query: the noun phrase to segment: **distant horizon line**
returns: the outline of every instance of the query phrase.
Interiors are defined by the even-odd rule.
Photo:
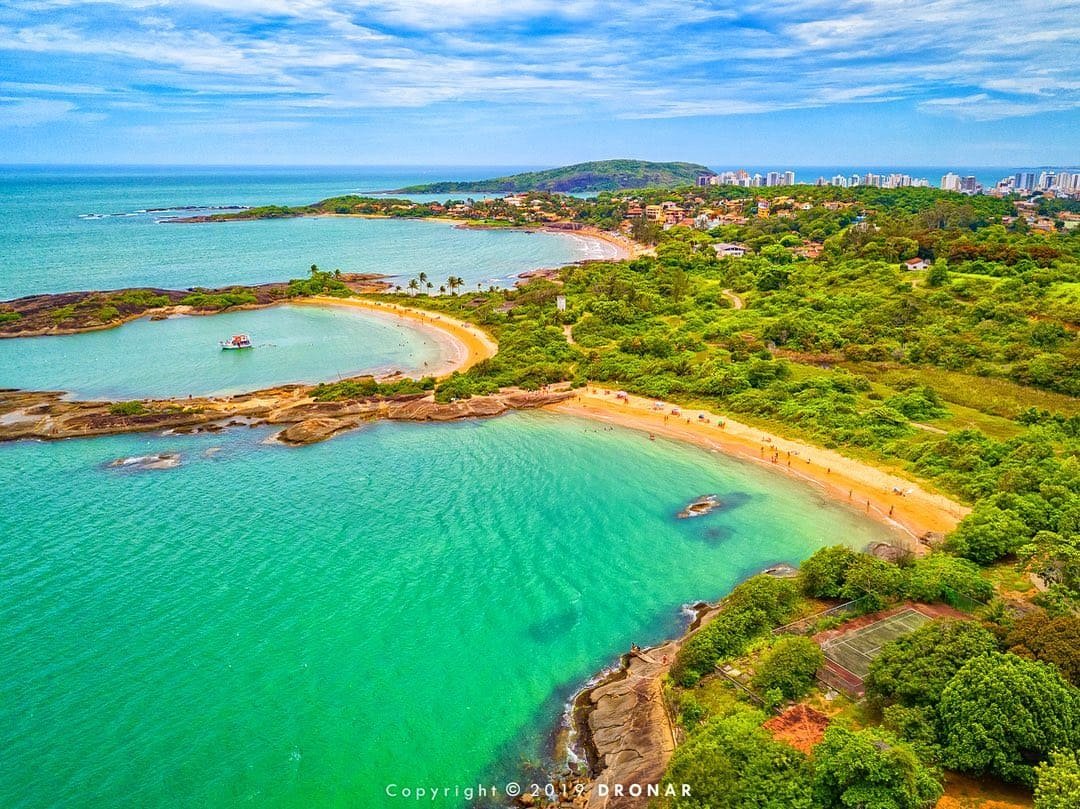
[[[150,162],[125,163],[41,162],[0,162],[0,169],[17,168],[193,168],[218,169],[354,169],[367,168],[390,169],[440,169],[551,169],[583,163],[620,159],[657,163],[674,162],[693,163],[689,160],[668,161],[637,158],[603,158],[595,160],[582,160],[554,165],[543,163],[530,164],[496,163],[248,163],[182,163]],[[993,164],[852,162],[810,163],[787,163],[780,161],[743,161],[735,165],[760,167],[769,164],[795,169],[844,168],[938,169],[960,168],[977,170],[1009,168],[1040,169],[1062,168],[1073,169],[1080,168],[1080,163],[1049,162],[1036,164],[1006,163]],[[708,168],[724,164],[701,162]]]

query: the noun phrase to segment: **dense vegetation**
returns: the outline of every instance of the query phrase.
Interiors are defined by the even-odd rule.
[[[436,395],[445,401],[512,385],[533,388],[556,381],[595,382],[714,411],[903,469],[976,507],[949,541],[952,552],[983,566],[1001,559],[1016,560],[1052,586],[1041,602],[1062,610],[1080,595],[1080,442],[1080,231],[1040,233],[998,223],[1012,203],[990,198],[966,198],[931,190],[802,188],[769,215],[706,232],[677,226],[662,232],[656,254],[621,263],[593,262],[564,268],[558,283],[538,278],[518,289],[410,299],[414,305],[439,309],[480,323],[500,340],[500,355],[440,384]],[[719,239],[740,241],[750,252],[743,258],[718,257],[710,245]],[[745,189],[702,189],[704,193],[754,202]],[[902,270],[900,260],[915,255],[934,263],[929,270]],[[822,252],[815,260],[799,257],[798,247],[819,238]],[[556,311],[555,295],[566,295],[567,311]],[[665,191],[641,195],[662,200]],[[572,345],[561,332],[569,325]]]
[[[971,515],[926,558],[888,562],[836,546],[807,559],[797,582],[755,577],[736,587],[715,619],[687,640],[672,667],[670,699],[688,740],[676,752],[667,779],[692,784],[694,797],[674,799],[672,806],[930,807],[937,801],[944,768],[1035,787],[1042,807],[1075,789],[1080,706],[1075,685],[1080,661],[1080,339],[1080,231],[1035,232],[1010,216],[1011,201],[953,195],[926,189],[783,189],[772,194],[768,216],[755,216],[760,190],[713,188],[693,192],[744,221],[719,224],[710,231],[636,220],[632,226],[656,241],[656,254],[618,263],[592,262],[563,269],[557,281],[535,279],[518,289],[409,299],[484,325],[501,343],[498,356],[436,385],[437,398],[461,398],[511,385],[601,384],[720,413],[898,469],[974,506]],[[823,608],[820,599],[855,602],[852,610],[865,613],[903,601],[944,602],[972,613],[973,621],[936,621],[886,647],[866,680],[868,700],[844,710],[808,756],[786,746],[762,728],[763,713],[799,701],[822,705],[812,678],[819,658],[804,639],[775,634],[774,629]],[[994,584],[1004,583],[1040,606],[1022,616],[1006,606]],[[599,195],[596,220],[622,214],[613,195]],[[719,257],[712,245],[720,240],[746,246],[742,258]],[[808,632],[836,627],[844,616],[814,618]],[[672,195],[660,190],[639,193],[642,203],[661,204]],[[912,272],[901,262],[921,257],[930,267]],[[554,306],[557,294],[567,299],[564,313]],[[1032,590],[1029,573],[1045,591]]]
[[[699,176],[713,174],[712,170],[702,165],[678,162],[661,163],[638,160],[617,159],[582,163],[546,170],[522,173],[485,180],[461,182],[438,182],[399,189],[401,193],[441,194],[446,193],[504,193],[534,191],[570,193],[592,191],[672,187],[695,184]]]
[[[720,809],[778,806],[929,809],[941,794],[944,768],[981,778],[989,776],[1035,789],[1037,807],[1065,807],[1057,798],[1075,794],[1080,784],[1075,752],[1080,746],[1080,691],[1067,680],[1080,658],[1080,616],[1050,617],[1042,609],[1017,616],[998,602],[983,605],[972,601],[972,617],[966,620],[937,619],[886,644],[871,663],[863,702],[823,701],[814,676],[822,669],[822,652],[810,635],[841,626],[846,617],[820,612],[822,590],[840,595],[849,581],[875,569],[871,587],[889,586],[876,600],[855,604],[846,616],[909,599],[911,583],[958,567],[978,577],[978,567],[940,551],[920,560],[882,561],[838,546],[825,548],[808,558],[794,581],[755,576],[737,587],[714,620],[693,634],[677,655],[668,698],[687,740],[676,752],[665,778],[669,784],[690,783],[692,795],[665,800],[663,806]],[[805,755],[772,735],[761,708],[776,713],[799,701],[831,711],[827,729]]]

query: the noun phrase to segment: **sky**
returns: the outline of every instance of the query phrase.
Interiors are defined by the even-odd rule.
[[[1023,166],[1080,164],[1080,0],[713,0],[642,0],[210,0],[0,0],[0,163],[391,165],[551,165],[616,157],[703,162],[718,169],[752,165]]]

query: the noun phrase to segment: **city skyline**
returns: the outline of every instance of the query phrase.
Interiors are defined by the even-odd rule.
[[[1080,1],[990,7],[972,0],[943,0],[916,8],[890,0],[845,4],[800,0],[776,3],[662,2],[633,9],[600,0],[499,4],[458,0],[253,2],[149,0],[13,0],[0,9],[0,142],[6,163],[56,163],[337,165],[555,165],[616,156],[707,161],[722,153],[727,164],[1040,167],[1080,160],[1080,67],[1071,44],[1080,39]]]

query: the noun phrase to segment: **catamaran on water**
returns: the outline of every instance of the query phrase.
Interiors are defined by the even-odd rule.
[[[237,350],[253,348],[253,344],[249,336],[245,334],[234,335],[228,340],[219,342],[222,350]]]

